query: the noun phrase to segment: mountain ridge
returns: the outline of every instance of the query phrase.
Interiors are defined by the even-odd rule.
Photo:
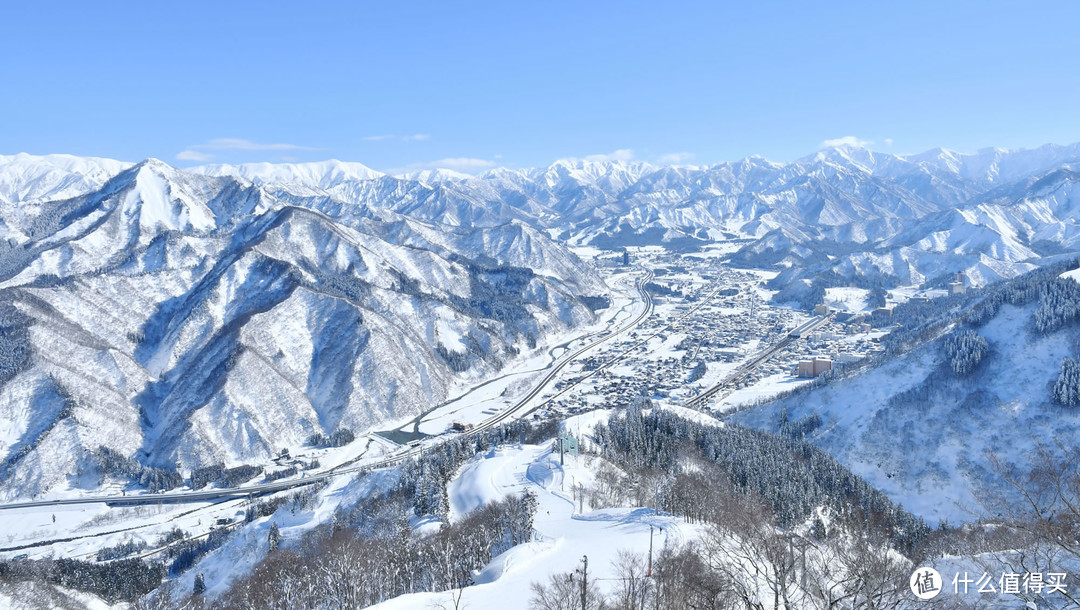
[[[536,229],[515,222],[491,227],[445,227],[380,209],[378,213],[322,195],[303,196],[229,176],[211,177],[177,170],[155,159],[124,168],[95,191],[36,208],[35,227],[0,253],[6,273],[0,283],[0,303],[20,332],[14,336],[26,360],[0,362],[0,414],[10,423],[0,441],[0,496],[9,499],[60,489],[94,487],[94,452],[103,446],[148,466],[170,469],[269,459],[284,446],[302,446],[313,433],[328,434],[341,426],[363,431],[386,420],[414,415],[451,394],[594,318],[581,297],[602,295],[607,289],[591,270]]]

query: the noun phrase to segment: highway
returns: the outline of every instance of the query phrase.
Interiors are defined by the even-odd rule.
[[[721,381],[698,395],[688,400],[683,406],[693,409],[699,409],[703,407],[722,390],[743,380],[762,364],[796,340],[807,335],[826,322],[828,316],[817,316],[788,332],[782,339],[765,350],[757,354],[749,361],[741,365]]]
[[[645,306],[640,314],[629,323],[616,331],[608,334],[576,350],[567,357],[563,358],[558,364],[515,405],[489,418],[474,428],[477,432],[492,428],[512,417],[520,411],[534,398],[541,393],[552,380],[569,364],[586,352],[604,343],[637,327],[653,312],[653,301],[651,296],[645,288],[646,284],[652,280],[654,276],[653,271],[649,271],[637,281],[636,287]],[[563,391],[548,400],[548,402],[562,395]],[[530,409],[520,415],[528,414],[536,409]],[[583,377],[570,387],[584,380]]]
[[[391,466],[420,453],[424,448],[417,446],[407,446],[375,462],[356,464],[361,458],[334,467],[324,472],[312,474],[304,478],[278,481],[241,487],[171,493],[141,494],[128,496],[106,495],[0,504],[0,510],[98,503],[114,506],[198,502],[227,498],[257,496],[305,486],[340,475],[370,469]],[[515,404],[485,420],[466,434],[476,434],[490,429],[515,416],[525,415],[565,393],[569,388],[527,411],[522,411],[563,369],[582,354],[635,328],[651,314],[653,306],[652,297],[644,287],[654,276],[650,270],[635,283],[644,304],[642,312],[627,324],[615,331],[597,339],[576,350],[556,363],[543,379]],[[622,358],[641,342],[621,353]],[[602,368],[614,363],[609,360]]]

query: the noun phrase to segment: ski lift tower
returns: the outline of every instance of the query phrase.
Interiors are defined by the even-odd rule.
[[[564,465],[564,457],[566,452],[570,453],[574,456],[578,456],[578,441],[574,436],[567,432],[559,435],[560,465]]]

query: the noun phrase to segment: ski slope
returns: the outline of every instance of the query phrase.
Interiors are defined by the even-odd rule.
[[[669,515],[655,514],[651,508],[619,508],[592,510],[585,502],[583,514],[571,491],[575,484],[591,485],[592,457],[566,455],[565,465],[560,466],[558,453],[552,453],[550,446],[527,445],[497,449],[477,456],[464,466],[448,487],[452,521],[488,502],[528,490],[536,494],[539,502],[534,524],[536,535],[534,541],[516,547],[496,557],[473,577],[476,584],[463,590],[462,606],[474,610],[507,610],[528,608],[531,582],[546,582],[550,574],[565,573],[580,567],[584,556],[588,556],[589,574],[605,592],[613,592],[617,583],[612,563],[621,549],[646,554],[649,548],[650,525],[654,526],[654,556],[666,544],[677,544],[696,537],[701,530]],[[381,610],[401,610],[432,607],[450,602],[449,592],[404,595],[375,606]]]

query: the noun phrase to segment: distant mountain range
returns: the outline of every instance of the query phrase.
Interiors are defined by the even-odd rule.
[[[416,413],[445,399],[454,387],[489,376],[508,360],[594,319],[585,299],[607,292],[594,270],[567,249],[568,244],[608,248],[653,244],[691,251],[719,240],[736,240],[732,263],[780,269],[778,298],[795,300],[822,287],[852,284],[881,286],[932,283],[960,270],[976,283],[994,282],[1079,250],[1080,145],[1049,145],[1033,150],[960,153],[939,149],[905,157],[849,147],[831,148],[784,165],[756,157],[704,167],[659,167],[643,163],[566,160],[539,169],[495,169],[474,177],[440,169],[393,177],[352,162],[218,165],[179,170],[153,159],[138,164],[63,155],[0,157],[0,422],[0,496],[14,497],[66,486],[92,485],[72,472],[90,473],[88,454],[103,445],[150,466],[184,468],[265,458],[281,448],[342,426],[360,429]]]
[[[838,279],[877,278],[888,284],[917,284],[963,270],[976,283],[991,282],[1029,269],[1043,259],[1078,249],[1076,215],[1080,144],[1015,151],[988,149],[967,155],[943,149],[902,156],[849,147],[830,148],[784,165],[756,157],[704,167],[658,167],[644,163],[566,160],[544,168],[519,170],[495,169],[475,177],[438,169],[394,178],[359,165],[335,162],[289,165],[208,166],[189,170],[210,175],[231,175],[292,193],[329,196],[438,223],[459,226],[491,226],[517,220],[571,243],[613,248],[629,245],[661,244],[690,249],[728,236],[750,239],[734,260],[790,268],[780,283],[830,276]]]

